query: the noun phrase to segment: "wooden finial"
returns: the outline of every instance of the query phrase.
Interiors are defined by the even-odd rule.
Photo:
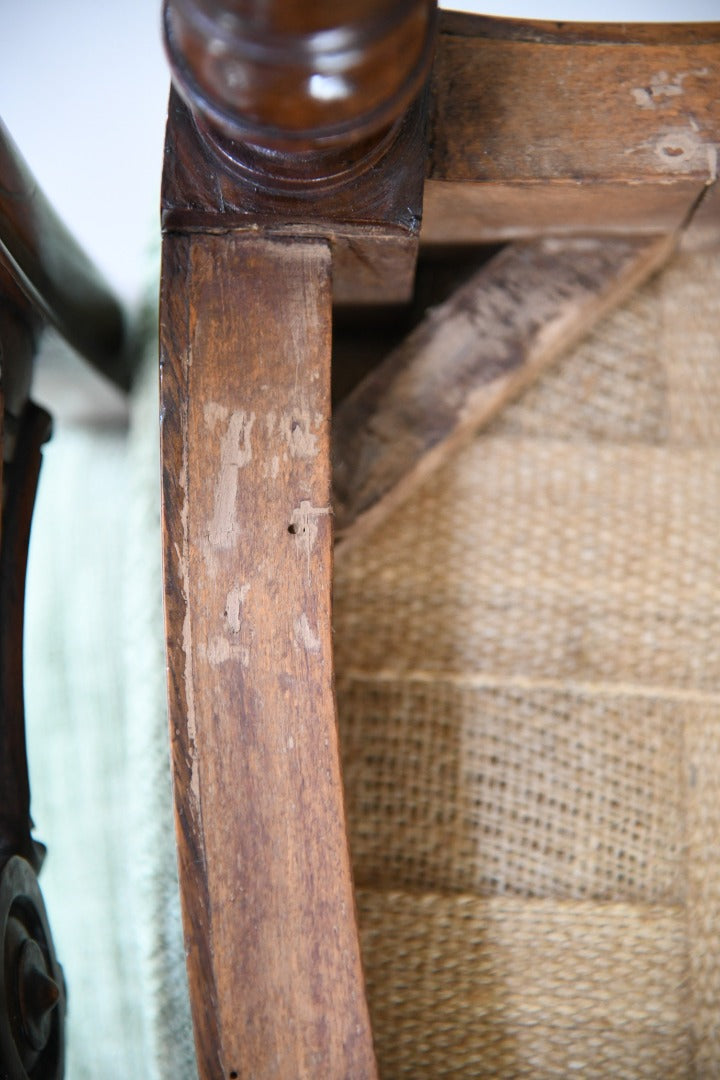
[[[310,4],[296,0],[233,0],[166,0],[164,18],[165,40],[175,86],[192,111],[197,126],[224,158],[244,173],[303,176],[310,180],[371,158],[397,124],[420,89],[428,73],[434,45],[435,0],[346,0],[342,3],[321,2]]]

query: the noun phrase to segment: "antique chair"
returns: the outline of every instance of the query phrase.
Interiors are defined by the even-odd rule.
[[[165,575],[171,733],[180,877],[199,1075],[203,1077],[376,1076],[347,837],[336,731],[330,601],[334,531],[338,560],[389,518],[408,565],[416,565],[415,539],[400,525],[409,494],[603,313],[665,261],[674,248],[717,229],[719,26],[606,26],[530,23],[441,14],[428,2],[246,5],[168,0],[163,17],[173,77],[164,171],[161,327],[161,394]],[[440,737],[423,750],[426,727],[392,744],[368,723],[367,704],[358,729],[376,732],[375,754],[346,735],[365,765],[363,795],[350,787],[352,810],[374,822],[349,826],[366,858],[360,898],[366,963],[371,963],[386,1075],[490,1075],[546,1075],[542,1051],[529,1047],[523,1067],[502,1027],[516,1022],[512,976],[484,980],[455,957],[424,1013],[403,1005],[430,984],[433,963],[452,938],[482,967],[482,942],[503,915],[464,898],[460,870],[445,885],[461,905],[445,909],[442,888],[395,865],[397,889],[366,833],[406,821],[391,791],[412,792],[401,758],[409,754],[424,784],[424,753],[453,757]],[[366,322],[411,296],[418,252],[439,256],[445,247],[510,244],[425,320],[339,404],[334,417],[331,471],[331,331],[336,313],[336,369],[344,363],[339,331],[350,307],[367,306]],[[555,1045],[572,1029],[574,998],[598,999],[592,965],[573,980],[572,937],[611,957],[625,934],[631,952],[643,937],[630,912],[604,908],[615,929],[594,929],[574,903],[586,888],[600,902],[627,901],[616,873],[611,890],[559,885],[561,914],[541,904],[504,924],[511,937],[561,941],[553,964],[569,958]],[[370,661],[378,699],[412,694],[391,663],[393,642],[382,604],[398,603],[398,625],[413,638],[406,616],[425,589],[421,573],[412,599],[371,554],[355,568],[355,599],[385,628]],[[558,1068],[594,1075],[657,1074],[658,1058],[644,1059],[649,1039],[667,1037],[667,1018],[654,1029],[646,984],[626,1006],[643,1014],[615,1066],[597,1025],[595,1063],[563,1049]],[[444,830],[442,800],[423,823],[441,847],[459,842],[453,820],[476,809],[450,804]],[[353,675],[353,624],[338,616],[345,708]],[[452,1015],[462,997],[480,1046],[463,1058]],[[577,645],[575,683],[595,682],[595,670]],[[531,780],[513,815],[538,815]],[[716,1038],[699,1018],[694,1028],[701,1058]],[[541,691],[566,696],[573,677],[566,671]],[[527,840],[553,877],[553,856],[534,836]],[[534,893],[490,876],[485,891]],[[548,1020],[539,1000],[526,1016],[531,1029]],[[433,602],[440,603],[431,562],[422,563]],[[478,789],[501,750],[476,766]],[[549,774],[541,799],[562,802]],[[670,1075],[677,1066],[676,1051],[664,1046]],[[618,1031],[599,995],[608,1031]],[[414,516],[418,547],[428,538]],[[396,948],[394,969],[379,956]],[[363,767],[346,751],[349,773]]]
[[[163,188],[160,403],[170,736],[188,987],[201,1078],[421,1076],[712,1075],[720,1069],[720,959],[713,941],[720,894],[714,834],[720,817],[714,524],[718,515],[715,351],[655,365],[650,344],[662,303],[671,323],[697,296],[669,261],[676,252],[717,282],[720,24],[646,27],[534,23],[437,13],[428,0],[304,5],[167,1],[163,17],[172,73]],[[39,1020],[2,1009],[4,1055],[29,1038],[8,1075],[61,1076],[63,987],[52,946],[33,876],[40,860],[30,834],[17,662],[22,602],[16,590],[3,604],[3,735],[4,857],[11,959],[20,955],[15,923],[38,926],[41,960],[54,982]],[[16,275],[2,338],[22,325],[27,354],[38,308],[119,383],[125,382],[118,310],[82,267],[79,295],[52,292],[77,280],[54,263],[24,264],[17,224],[3,251]],[[619,317],[639,340],[623,355],[592,339],[584,355],[567,353],[601,319],[668,263],[669,285],[648,286]],[[36,251],[58,229],[14,156],[3,158],[3,177],[20,176]],[[6,493],[1,578],[19,581],[24,539],[13,541]],[[25,377],[4,429],[12,434],[27,394]],[[166,1016],[164,1075],[175,1075]],[[36,471],[45,416],[28,453]]]

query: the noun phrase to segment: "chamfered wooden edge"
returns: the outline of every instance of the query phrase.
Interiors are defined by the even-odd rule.
[[[198,1069],[201,1077],[220,1077],[224,1075],[220,1054],[221,1046],[217,1021],[217,990],[214,976],[211,937],[211,910],[202,849],[203,825],[200,804],[189,796],[193,768],[194,738],[187,725],[188,699],[183,658],[180,654],[187,603],[187,425],[188,398],[187,369],[184,362],[189,346],[188,334],[189,302],[185,286],[191,241],[189,237],[175,236],[163,241],[160,310],[160,357],[162,504],[165,621],[168,640],[168,694],[177,851],[186,946],[188,983],[193,1016]]]
[[[675,246],[675,236],[649,239],[629,238],[544,239],[507,246],[439,307],[431,310],[423,321],[336,409],[333,424],[333,471],[337,541],[336,558],[376,528],[417,489],[419,485],[595,324],[598,320],[666,261]]]
[[[330,634],[331,524],[329,501],[329,251],[323,242],[277,241],[232,234],[165,238],[161,318],[162,362],[163,511],[170,709],[178,846],[190,990],[201,1076],[373,1077],[376,1073],[360,958],[337,743]]]

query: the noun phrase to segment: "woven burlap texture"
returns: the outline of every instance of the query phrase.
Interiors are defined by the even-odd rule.
[[[351,842],[373,1026],[382,1077],[720,1077],[720,429],[720,261],[714,252],[681,255],[466,448],[369,539],[337,561],[335,595],[337,686]]]

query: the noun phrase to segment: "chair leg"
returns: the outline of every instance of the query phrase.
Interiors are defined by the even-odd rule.
[[[166,235],[163,253],[161,395],[166,614],[169,667],[170,718],[180,872],[190,989],[201,1078],[375,1077],[376,1073],[360,958],[337,745],[330,621],[332,550],[329,449],[331,295],[329,250],[323,242],[257,239],[245,233]]]
[[[10,412],[13,395],[0,395],[0,418],[4,429],[0,434],[0,469],[3,492],[2,533],[0,548],[0,794],[0,942],[4,958],[0,979],[0,1076],[9,1080],[22,1080],[31,1075],[57,1080],[63,1075],[66,994],[62,970],[56,958],[45,906],[37,880],[46,848],[32,837],[23,691],[23,630],[26,567],[31,523],[43,446],[50,433],[50,415],[30,401]],[[8,386],[17,374],[17,354],[9,350],[4,376]]]

